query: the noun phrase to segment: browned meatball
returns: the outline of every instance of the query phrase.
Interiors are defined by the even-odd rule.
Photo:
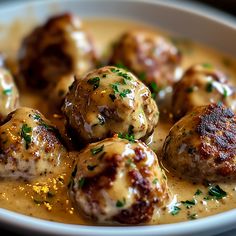
[[[154,152],[143,143],[139,141],[135,142],[130,142],[126,140],[113,137],[89,145],[79,153],[77,155],[77,165],[72,175],[73,181],[71,194],[76,208],[86,216],[91,218],[95,221],[102,223],[108,223],[117,222],[127,224],[137,224],[151,221],[155,211],[156,210],[166,205],[169,198],[169,194],[166,177],[163,170],[159,166],[158,160]]]
[[[231,109],[219,104],[211,104],[206,106],[197,107],[190,113],[185,116],[173,126],[167,138],[166,138],[163,150],[163,157],[166,167],[170,168],[183,178],[189,178],[197,182],[207,180],[207,181],[236,180],[236,116]]]
[[[123,65],[128,68],[136,75],[146,83],[150,88],[153,92],[157,92],[161,89],[171,85],[175,82],[175,72],[179,65],[181,60],[181,55],[177,48],[170,42],[165,38],[155,33],[142,30],[132,30],[132,31],[125,33],[115,45],[111,59],[111,64],[119,64]]]
[[[70,14],[64,14],[62,15],[56,16],[48,20],[45,24],[34,29],[23,41],[19,54],[19,60],[20,72],[25,79],[28,85],[37,88],[45,88],[50,84],[54,84],[63,76],[76,73],[81,76],[95,66],[95,61],[96,61],[94,48],[90,38],[84,30],[79,18]]]
[[[173,106],[173,113],[176,119],[180,118],[197,106],[208,105],[206,104],[221,102],[235,111],[236,111],[236,88],[229,84],[227,78],[221,71],[214,67],[210,64],[204,64],[198,64],[191,67],[186,71],[181,80],[174,85],[174,89],[172,102]]]
[[[9,71],[5,69],[0,67],[0,121],[4,119],[9,113],[16,109],[19,105],[19,95],[18,90],[14,82],[14,80],[12,76]]]
[[[132,74],[122,69],[107,66],[93,71],[85,76],[83,79],[75,80],[71,87],[69,92],[66,97],[62,110],[67,119],[69,130],[84,144],[95,141],[101,140],[107,137],[111,137],[115,133],[121,133],[121,135],[130,135],[137,139],[142,138],[152,133],[155,126],[157,125],[159,114],[155,101],[151,98],[151,94],[148,88]]]
[[[57,129],[53,126],[50,123],[45,117],[36,110],[24,107],[25,108],[20,108],[9,114],[4,123],[0,128],[0,177],[11,178],[15,179],[22,178],[28,180],[37,177],[44,176],[48,174],[56,172],[59,165],[63,157],[66,153],[66,151],[59,139]]]

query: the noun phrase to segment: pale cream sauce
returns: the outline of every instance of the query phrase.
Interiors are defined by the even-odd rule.
[[[0,207],[32,216],[58,222],[81,224],[93,224],[85,220],[75,211],[69,199],[67,191],[67,184],[69,183],[71,170],[71,163],[66,163],[67,168],[63,168],[60,174],[43,179],[39,179],[31,183],[14,182],[5,180],[0,182]],[[159,224],[183,221],[188,220],[192,214],[196,214],[197,218],[203,217],[236,208],[236,183],[227,184],[218,183],[227,193],[227,197],[220,200],[206,200],[203,198],[207,196],[207,188],[200,184],[195,184],[175,177],[167,172],[169,186],[173,196],[173,200],[168,207],[157,212],[153,224]],[[173,39],[178,45],[183,53],[183,59],[182,66],[184,69],[196,63],[211,63],[223,70],[231,79],[236,78],[236,61],[228,56],[206,47],[185,39],[179,40]],[[125,31],[136,28],[151,28],[149,27],[135,23],[117,20],[101,20],[95,19],[84,21],[86,27],[93,38],[99,55],[106,56],[109,51],[109,46],[113,42]],[[23,23],[19,21],[9,26],[0,26],[0,36],[1,40],[0,51],[4,52],[9,58],[15,58],[20,43],[23,36],[27,34],[33,25]],[[60,126],[62,121],[49,112],[47,100],[39,93],[29,90],[20,91],[21,105],[32,107],[37,109],[56,124]],[[154,134],[149,140],[149,144],[160,158],[161,149],[162,145],[169,130],[172,125],[168,113],[162,112],[162,117],[156,129]],[[195,199],[197,204],[188,209],[183,204],[179,204],[180,201],[192,200]],[[173,216],[170,212],[171,207],[175,204],[181,208],[179,213]],[[195,196],[196,189],[201,189],[202,194]],[[157,29],[151,29],[159,32]],[[161,34],[166,35],[162,31]]]

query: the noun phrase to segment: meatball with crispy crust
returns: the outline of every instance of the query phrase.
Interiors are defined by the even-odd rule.
[[[197,64],[191,67],[186,71],[181,80],[174,85],[174,89],[172,102],[173,106],[173,113],[176,120],[180,118],[197,106],[207,105],[213,103],[221,102],[235,111],[236,111],[236,88],[229,84],[226,75],[212,65],[204,63],[205,64]]]
[[[11,112],[16,109],[19,105],[19,95],[18,90],[14,82],[14,80],[12,76],[9,71],[5,69],[0,67],[0,121],[1,121]]]
[[[136,140],[147,136],[152,133],[154,128],[157,124],[159,116],[158,108],[155,102],[151,97],[150,90],[132,74],[123,69],[108,66],[93,71],[88,74],[82,79],[75,80],[71,87],[69,92],[66,97],[62,110],[67,119],[68,126],[71,133],[80,140],[81,144],[98,141],[111,136],[115,133],[120,133],[123,135],[132,135]]]
[[[175,81],[175,72],[179,66],[181,60],[181,56],[179,50],[170,42],[165,38],[153,32],[146,31],[142,30],[132,30],[122,35],[119,41],[115,44],[112,55],[110,60],[111,64],[119,64],[123,65],[129,69],[143,81],[147,85],[154,91],[151,92],[158,92],[158,90],[172,85]]]
[[[64,76],[77,73],[78,75],[82,75],[95,67],[96,57],[94,48],[90,37],[85,31],[79,18],[76,16],[69,14],[65,14],[51,17],[45,24],[34,29],[23,41],[19,54],[19,62],[20,72],[26,81],[27,85],[39,89],[44,88],[51,84],[56,84],[61,77]]]
[[[117,222],[127,224],[137,224],[151,221],[155,211],[159,208],[164,207],[169,199],[169,194],[166,177],[163,170],[160,168],[157,157],[153,151],[143,143],[139,141],[133,142],[119,138],[115,136],[96,143],[89,144],[87,147],[77,154],[77,164],[72,174],[72,184],[71,195],[73,199],[75,207],[86,216],[100,223],[108,223]]]
[[[15,179],[22,178],[27,180],[46,175],[51,173],[55,173],[66,151],[59,139],[59,134],[56,128],[41,114],[36,110],[30,108],[22,107],[9,114],[4,123],[0,128],[0,177]]]
[[[200,182],[205,180],[210,181],[219,181],[223,180],[227,181],[236,179],[236,116],[230,108],[228,108],[221,104],[211,104],[206,106],[197,107],[190,113],[185,116],[173,126],[165,141],[163,149],[163,156],[164,162],[167,168],[170,168],[183,178],[189,178],[195,181]]]

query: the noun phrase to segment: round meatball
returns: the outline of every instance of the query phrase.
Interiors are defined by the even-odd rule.
[[[173,106],[173,112],[175,119],[179,119],[192,109],[197,106],[207,105],[211,103],[221,102],[230,107],[236,112],[236,89],[232,85],[228,84],[227,77],[220,71],[209,64],[198,64],[191,67],[186,71],[181,80],[174,85],[174,89],[172,102]]]
[[[0,121],[1,121],[11,112],[16,109],[19,105],[19,95],[18,90],[14,82],[14,80],[12,76],[9,71],[5,69],[0,67],[0,112]]]
[[[133,30],[122,35],[119,41],[115,44],[112,56],[111,57],[111,64],[119,64],[128,68],[136,75],[145,83],[149,86],[152,92],[158,92],[159,90],[171,85],[175,82],[175,73],[179,65],[181,60],[181,56],[179,50],[170,42],[165,38],[155,33],[142,30]]]
[[[158,108],[155,102],[151,97],[151,94],[148,88],[132,74],[122,69],[108,66],[93,71],[85,76],[83,79],[75,80],[71,87],[69,92],[66,97],[62,110],[67,119],[67,121],[70,132],[80,140],[81,144],[101,140],[107,137],[111,137],[115,133],[120,133],[120,135],[127,135],[139,139],[147,136],[152,133],[154,128],[157,124],[159,116]]]
[[[37,88],[44,88],[51,84],[55,84],[62,76],[76,73],[82,75],[86,72],[95,67],[96,58],[94,48],[89,35],[85,32],[81,23],[78,17],[68,14],[64,14],[62,15],[56,16],[48,20],[45,24],[34,29],[23,41],[19,54],[19,61],[20,73],[25,79],[28,85]]]
[[[50,124],[50,122],[41,114],[36,110],[24,107],[16,110],[8,115],[4,123],[0,128],[0,177],[11,178],[15,179],[22,178],[28,180],[33,178],[47,175],[56,171],[60,163],[61,159],[66,153],[66,151],[59,139],[59,134],[56,128]]]
[[[173,126],[165,141],[163,149],[163,158],[167,168],[170,168],[176,172],[181,178],[189,178],[196,182],[229,180],[236,179],[236,116],[230,108],[228,108],[221,104],[212,104],[205,106],[197,107],[190,113],[189,113]]]
[[[72,174],[73,182],[72,191],[72,195],[76,208],[86,216],[101,223],[117,222],[127,224],[136,224],[151,221],[155,210],[166,205],[169,195],[166,177],[163,170],[160,168],[157,157],[154,152],[143,143],[139,141],[135,142],[130,142],[126,140],[113,137],[89,145],[79,153],[77,155],[77,164]]]
[[[48,90],[49,98],[51,105],[51,107],[55,108],[56,110],[60,110],[61,107],[63,103],[65,97],[69,90],[69,88],[73,82],[74,81],[74,77],[73,75],[69,75],[67,76],[63,76],[54,87],[52,87]]]

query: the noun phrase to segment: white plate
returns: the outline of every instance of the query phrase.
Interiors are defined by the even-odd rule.
[[[0,23],[11,23],[14,19],[21,18],[27,20],[29,13],[34,15],[39,22],[46,19],[51,14],[60,12],[69,11],[76,13],[82,17],[108,17],[125,18],[143,22],[155,26],[189,37],[236,56],[236,49],[235,45],[236,39],[236,24],[235,19],[205,8],[204,9],[188,3],[180,3],[176,1],[124,0],[71,0],[61,1],[52,0],[48,1],[34,1],[20,4],[18,3],[2,5],[0,9]],[[0,208],[0,224],[5,227],[23,233],[44,234],[94,236],[114,236],[123,235],[128,236],[132,235],[139,236],[150,236],[148,235],[164,236],[205,235],[211,235],[227,231],[236,227],[236,210],[232,210],[227,212],[194,221],[154,226],[109,227],[71,225],[46,221],[11,212]]]

